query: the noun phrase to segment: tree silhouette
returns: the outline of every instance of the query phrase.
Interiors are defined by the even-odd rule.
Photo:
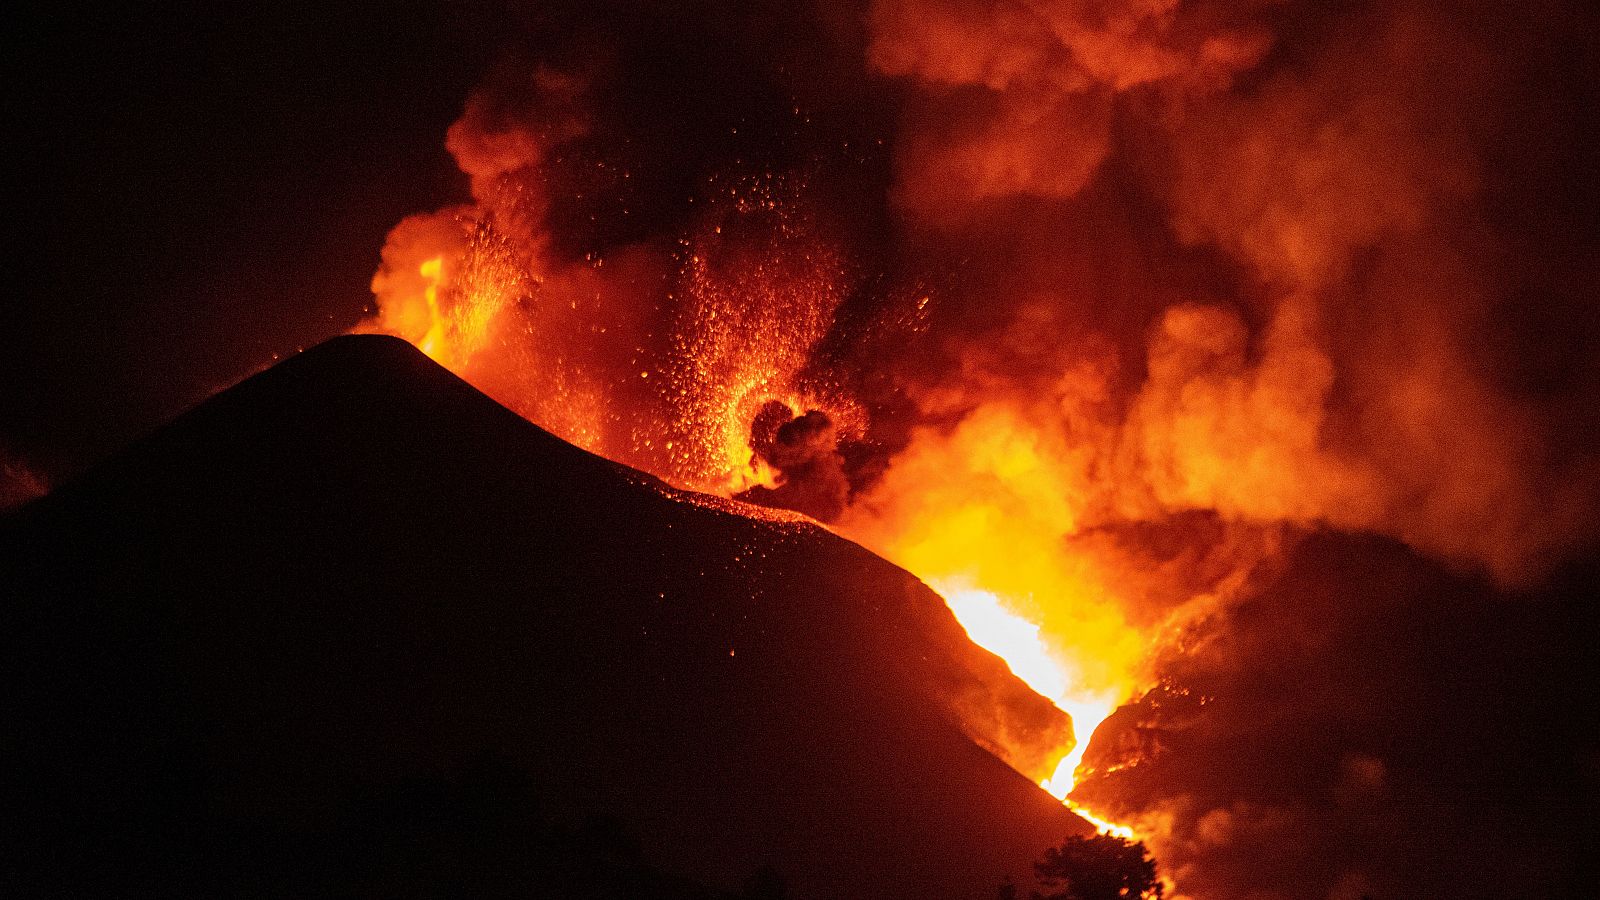
[[[1143,900],[1163,897],[1163,888],[1158,879],[1156,865],[1142,843],[1129,841],[1110,835],[1096,835],[1089,837],[1070,836],[1060,847],[1048,849],[1041,861],[1035,864],[1036,876],[1049,893],[1032,892],[1032,900]]]

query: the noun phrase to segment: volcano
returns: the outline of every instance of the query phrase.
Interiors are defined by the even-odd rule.
[[[338,337],[223,392],[88,474],[11,516],[0,535],[7,895],[543,894],[560,865],[631,865],[635,897],[646,869],[685,898],[750,882],[758,893],[781,880],[792,898],[990,896],[1005,877],[1023,877],[1044,849],[1088,828],[1032,782],[1070,739],[1070,721],[968,640],[939,597],[906,573],[805,519],[687,493],[571,446],[503,408],[395,337]],[[590,885],[565,896],[611,896]]]

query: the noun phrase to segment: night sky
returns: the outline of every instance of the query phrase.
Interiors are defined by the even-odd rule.
[[[0,334],[0,444],[51,480],[80,469],[250,371],[353,326],[371,300],[368,285],[384,234],[402,215],[460,196],[465,183],[441,148],[441,135],[496,49],[492,19],[479,4],[205,4],[110,7],[55,4],[7,12],[6,113],[10,162],[6,168],[7,321]]]

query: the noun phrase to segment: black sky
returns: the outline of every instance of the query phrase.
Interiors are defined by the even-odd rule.
[[[354,325],[371,299],[367,287],[385,232],[403,215],[460,197],[465,185],[441,146],[441,136],[496,49],[495,17],[483,4],[421,4],[125,4],[118,8],[49,4],[11,12],[5,77],[8,156],[6,183],[7,314],[0,341],[0,446],[52,480],[82,468],[238,377]]]

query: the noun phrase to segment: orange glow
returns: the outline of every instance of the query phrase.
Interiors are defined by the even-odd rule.
[[[1040,786],[1064,801],[1075,785],[1075,775],[1094,730],[1126,698],[1114,689],[1097,692],[1087,688],[1075,674],[1073,662],[1059,658],[1042,638],[1040,626],[1011,611],[992,592],[944,582],[935,586],[973,642],[1002,658],[1016,676],[1071,716],[1077,741],[1060,760],[1053,775],[1043,780]],[[1114,833],[1125,837],[1131,834],[1130,830],[1098,818],[1076,804],[1068,804],[1103,833]]]
[[[439,284],[442,278],[443,255],[437,255],[419,265],[419,273],[425,281],[423,297],[429,324],[428,329],[416,346],[436,361],[444,361],[441,356],[445,351],[445,322],[439,312],[438,301]]]
[[[380,307],[378,317],[357,329],[386,332],[405,338],[437,362],[459,372],[465,370],[489,340],[495,318],[515,300],[526,280],[525,265],[492,230],[460,217],[454,210],[437,214],[409,217],[394,228],[383,251],[383,264],[373,278],[372,289]]]
[[[1063,801],[1073,789],[1078,768],[1095,728],[1119,706],[1147,687],[1145,669],[1154,633],[1129,621],[1118,588],[1126,576],[1116,565],[1069,546],[1092,513],[1090,503],[1105,492],[1085,451],[1037,422],[1050,420],[1001,401],[980,406],[949,432],[927,430],[917,434],[878,484],[847,512],[838,530],[921,577],[940,593],[974,642],[1001,657],[1017,676],[1072,717],[1076,741],[1059,749],[1060,761],[1041,786]],[[1071,806],[1103,832],[1121,834],[1127,830],[1069,802]]]
[[[844,294],[842,253],[819,237],[782,198],[783,187],[762,182],[731,188],[714,222],[684,244],[688,257],[680,275],[683,288],[675,321],[672,364],[665,374],[671,389],[675,432],[671,457],[672,479],[692,488],[730,496],[756,486],[777,487],[782,476],[752,452],[751,424],[766,403],[780,403],[796,416],[810,410],[825,410],[840,431],[856,436],[864,427],[864,414],[850,398],[804,370],[815,345],[828,333]]]
[[[1094,730],[1133,692],[1131,674],[1127,686],[1095,689],[1082,675],[1083,667],[1050,646],[1037,623],[1007,608],[1007,604],[990,591],[969,587],[962,580],[934,581],[934,585],[973,642],[1000,657],[1015,675],[1071,717],[1076,741],[1065,750],[1052,775],[1039,784],[1102,833],[1135,840],[1132,828],[1101,818],[1082,805],[1067,799],[1076,784],[1076,774]]]
[[[1129,826],[1115,823],[1097,816],[1080,804],[1070,800],[1065,800],[1066,804],[1073,812],[1093,825],[1099,833],[1111,835],[1126,840],[1141,840],[1140,836]],[[1167,890],[1172,890],[1172,886],[1169,882]]]

